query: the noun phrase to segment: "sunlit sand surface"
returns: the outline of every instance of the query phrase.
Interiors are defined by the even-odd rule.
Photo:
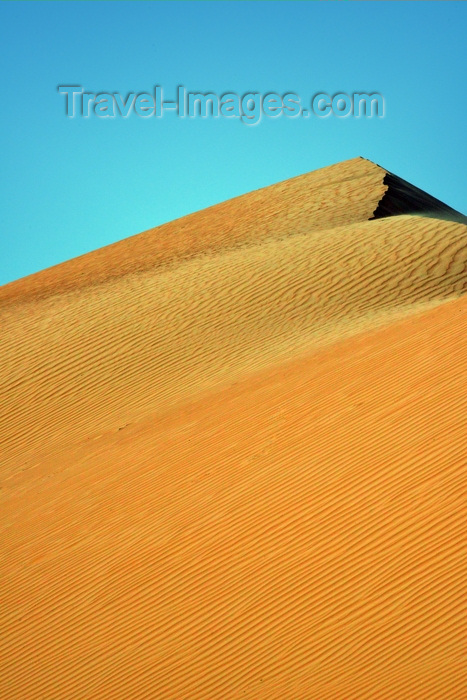
[[[467,698],[466,640],[467,300],[467,228],[463,217],[365,159],[354,159],[225,202],[0,288],[0,372],[1,580],[0,699],[117,699],[230,700],[242,698],[325,700]]]

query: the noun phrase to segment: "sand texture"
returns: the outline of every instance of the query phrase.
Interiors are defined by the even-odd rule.
[[[0,581],[0,700],[234,700],[238,698],[290,700],[446,700],[467,698],[466,534],[467,402],[467,229],[465,217],[369,161],[357,158],[253,192],[124,240],[0,288]]]

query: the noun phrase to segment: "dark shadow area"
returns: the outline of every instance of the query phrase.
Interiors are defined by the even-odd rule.
[[[384,182],[387,186],[387,190],[380,201],[370,220],[406,214],[416,214],[428,217],[454,221],[467,225],[467,217],[430,195],[394,174],[387,172],[384,178]]]

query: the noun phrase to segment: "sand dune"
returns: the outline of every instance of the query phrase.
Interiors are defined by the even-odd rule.
[[[367,160],[355,159],[242,196],[0,288],[0,443],[2,492],[2,621],[0,698],[222,698],[466,698],[465,643],[466,513],[463,486],[467,464],[466,345],[467,228],[461,215]]]

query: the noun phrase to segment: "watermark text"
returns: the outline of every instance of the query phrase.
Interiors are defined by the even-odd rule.
[[[349,94],[342,92],[331,94],[321,92],[304,101],[296,93],[290,92],[281,95],[273,92],[264,94],[257,92],[248,92],[242,95],[230,91],[218,95],[212,92],[190,92],[183,86],[177,87],[175,99],[166,100],[162,86],[156,85],[151,92],[130,92],[125,95],[115,92],[89,92],[79,85],[60,85],[57,89],[64,99],[65,114],[69,118],[81,117],[86,118],[94,117],[112,119],[119,117],[128,118],[134,115],[144,118],[161,118],[167,113],[173,113],[180,118],[219,118],[238,119],[248,125],[257,125],[263,117],[274,118],[284,116],[290,118],[326,118],[330,117],[383,118],[385,113],[385,100],[379,92],[356,92]]]

